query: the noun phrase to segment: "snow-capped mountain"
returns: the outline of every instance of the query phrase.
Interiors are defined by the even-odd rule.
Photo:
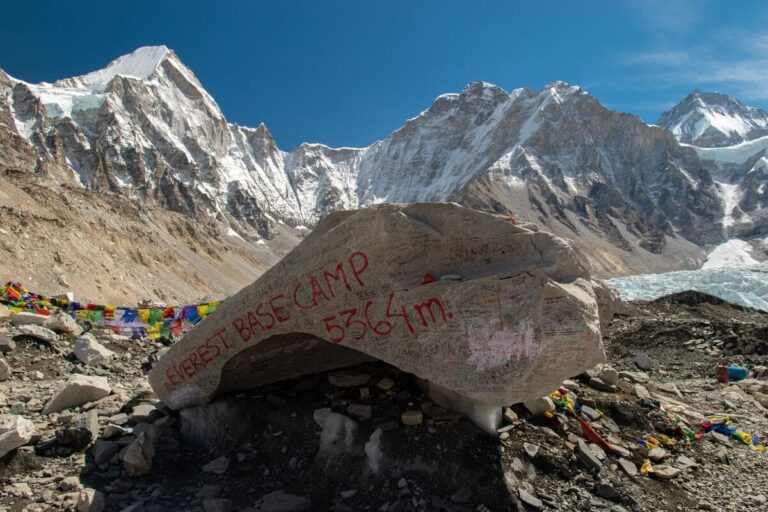
[[[715,180],[724,204],[724,215],[723,224],[726,237],[752,237],[768,233],[768,159],[765,154],[768,149],[768,113],[758,108],[746,105],[731,96],[719,93],[694,91],[676,106],[662,115],[657,124],[670,130],[680,142],[690,144]]]
[[[701,147],[718,147],[729,146],[768,135],[768,113],[761,109],[745,105],[732,96],[716,92],[703,92],[696,90],[672,108],[663,113],[657,122],[658,125],[671,131],[680,142],[691,144]]]
[[[280,222],[299,229],[310,226],[329,211],[381,202],[451,201],[541,224],[547,229],[575,240],[604,274],[692,266],[702,255],[701,245],[722,241],[724,204],[720,191],[693,148],[681,146],[667,130],[647,125],[636,117],[609,110],[581,88],[555,81],[539,90],[517,89],[509,92],[485,82],[472,83],[460,93],[440,95],[431,106],[384,139],[364,148],[331,148],[318,144],[304,144],[289,152],[281,150],[265,126],[250,128],[228,123],[214,101],[175,53],[164,47],[146,47],[113,61],[103,70],[49,84],[29,84],[0,73],[0,148],[13,146],[13,151],[0,151],[0,162],[85,186],[153,200],[174,211],[221,220],[245,236],[271,238]]]

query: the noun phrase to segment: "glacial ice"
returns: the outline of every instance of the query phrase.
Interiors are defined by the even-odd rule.
[[[656,274],[646,274],[610,279],[606,281],[615,286],[623,300],[652,300],[668,294],[689,290],[694,290],[714,295],[732,303],[761,310],[768,311],[768,262],[763,264],[733,268],[722,267],[714,268],[703,268],[698,270],[680,271]]]

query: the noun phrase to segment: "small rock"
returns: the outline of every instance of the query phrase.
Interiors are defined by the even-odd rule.
[[[4,335],[0,335],[0,353],[6,354],[16,349],[16,343],[11,337]]]
[[[36,432],[36,428],[33,422],[20,416],[12,415],[0,415],[0,459],[13,450],[25,445],[32,439]]]
[[[219,497],[222,489],[220,485],[206,484],[198,491],[197,496],[202,499],[210,499]]]
[[[610,392],[615,392],[618,390],[617,386],[609,384],[598,377],[592,377],[589,381],[589,386],[593,388],[601,391]]]
[[[638,398],[642,400],[651,401],[651,397],[650,393],[647,388],[640,384],[634,384],[634,393]]]
[[[659,462],[663,460],[667,457],[668,453],[663,447],[657,447],[652,449],[648,453],[648,457],[651,461],[655,462]]]
[[[700,510],[712,511],[716,509],[715,508],[714,506],[711,502],[705,501],[699,501],[697,505],[697,509]]]
[[[98,342],[92,334],[86,333],[76,340],[74,346],[73,351],[78,360],[89,366],[93,366],[106,365],[114,355],[114,352],[108,349]]]
[[[0,355],[0,381],[4,381],[10,378],[11,374],[11,370],[6,360]]]
[[[684,455],[679,455],[676,460],[677,465],[683,469],[694,468],[698,467],[700,465],[696,461]]]
[[[598,377],[604,382],[609,385],[614,386],[618,384],[619,375],[616,369],[610,366],[606,365],[599,371]]]
[[[632,462],[624,458],[620,458],[618,462],[624,471],[630,476],[636,476],[638,472],[636,465]]]
[[[63,491],[69,491],[78,490],[80,486],[80,482],[78,477],[74,476],[66,477],[60,481],[58,488]]]
[[[34,326],[44,326],[45,322],[50,318],[48,315],[42,315],[34,313],[28,312],[21,312],[11,316],[10,323],[15,326],[19,327],[31,325]]]
[[[354,403],[349,405],[346,412],[350,416],[370,420],[373,416],[373,408],[371,405],[355,404]]]
[[[43,409],[42,414],[49,414],[93,402],[110,394],[111,389],[106,377],[92,376],[77,374],[73,374],[70,378],[59,390]]]
[[[538,453],[539,449],[540,449],[539,445],[529,443],[525,442],[523,446],[526,453],[531,459],[534,459]]]
[[[102,512],[105,507],[105,499],[103,493],[97,490],[89,488],[80,490],[76,507],[78,512]]]
[[[647,373],[642,372],[624,371],[619,372],[619,377],[628,381],[631,383],[636,383],[643,384],[649,382],[650,379]]]
[[[302,512],[308,510],[312,507],[312,503],[309,498],[301,496],[297,496],[280,491],[275,491],[264,496],[256,506],[256,510],[260,512]]]
[[[577,459],[589,470],[593,472],[598,472],[602,467],[602,463],[587,443],[583,439],[579,439],[577,445]]]
[[[119,445],[115,442],[104,440],[98,440],[91,449],[95,465],[101,465],[109,461],[113,455],[119,451]]]
[[[401,418],[402,423],[407,426],[416,426],[422,424],[423,420],[423,416],[422,412],[417,410],[418,411],[406,411],[402,413]]]
[[[157,417],[161,415],[154,404],[148,403],[141,403],[133,408],[130,416],[128,420],[133,423],[152,423]]]
[[[547,397],[543,397],[541,398],[535,399],[524,402],[523,404],[528,411],[535,417],[543,415],[548,412],[552,412],[555,410],[555,406],[551,398]]]
[[[70,422],[58,429],[55,434],[58,443],[79,450],[85,448],[93,440],[98,438],[99,432],[98,416],[96,410],[92,410],[88,412],[74,417]]]
[[[598,411],[586,405],[581,405],[581,414],[591,421],[595,421],[599,419],[601,415]]]
[[[463,487],[458,490],[451,495],[450,500],[455,503],[459,503],[459,504],[468,502],[472,496],[472,490],[467,487]]]
[[[202,505],[205,512],[230,512],[232,509],[232,501],[228,499],[205,499],[202,501]]]
[[[571,391],[579,391],[580,389],[580,385],[576,382],[572,380],[565,380],[562,382],[562,386],[567,389]]]
[[[357,494],[357,490],[353,489],[350,490],[342,491],[341,490],[340,495],[342,499],[347,499],[352,497],[356,495]]]
[[[517,414],[514,410],[509,407],[505,407],[503,411],[503,416],[506,421],[510,424],[517,422],[519,418]]]
[[[380,380],[377,384],[377,387],[385,391],[389,391],[390,390],[394,387],[395,383],[392,379],[388,377],[384,377],[384,378]]]
[[[611,485],[608,483],[602,482],[597,484],[595,488],[595,494],[603,498],[613,501],[619,501],[622,497],[620,493]]]
[[[675,478],[681,474],[681,470],[675,467],[668,465],[658,465],[653,468],[653,475],[657,478],[665,480],[670,480]]]
[[[130,476],[140,476],[148,473],[151,469],[152,463],[155,453],[153,442],[147,432],[141,432],[131,444],[127,448],[123,455],[123,464],[127,474]]]
[[[228,469],[230,464],[230,460],[225,456],[221,456],[211,461],[202,467],[202,471],[217,474],[224,474]]]
[[[367,384],[370,378],[369,374],[345,371],[340,372],[335,372],[328,375],[328,379],[331,384],[337,387],[358,387]]]
[[[518,493],[520,500],[527,505],[534,508],[539,509],[543,509],[544,505],[542,501],[521,487],[522,488],[518,488]]]
[[[636,366],[642,370],[647,370],[645,371],[651,370],[656,367],[656,361],[651,358],[648,354],[644,353],[640,353],[636,355],[634,361]]]
[[[731,446],[731,442],[729,438],[726,436],[718,432],[710,432],[712,439],[721,444],[725,446]]]
[[[78,337],[82,332],[82,328],[77,323],[71,316],[65,313],[60,313],[50,317],[43,323],[43,327],[47,328],[58,333],[62,333],[71,334]]]
[[[54,331],[38,325],[22,325],[16,328],[21,335],[26,336],[48,343],[53,343],[59,340],[59,336]]]

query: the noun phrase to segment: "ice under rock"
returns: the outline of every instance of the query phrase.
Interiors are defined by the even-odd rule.
[[[610,279],[606,281],[615,287],[624,300],[652,300],[662,296],[687,290],[693,290],[710,294],[732,303],[761,310],[768,311],[768,264],[762,264],[737,268],[704,268],[697,270],[679,271],[657,274],[648,274]]]

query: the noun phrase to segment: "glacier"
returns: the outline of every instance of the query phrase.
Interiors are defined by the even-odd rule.
[[[690,290],[698,291],[710,294],[732,303],[768,312],[768,263],[764,262],[757,265],[730,268],[726,267],[706,268],[654,274],[644,274],[605,280],[615,287],[623,300],[651,300],[670,294]]]

